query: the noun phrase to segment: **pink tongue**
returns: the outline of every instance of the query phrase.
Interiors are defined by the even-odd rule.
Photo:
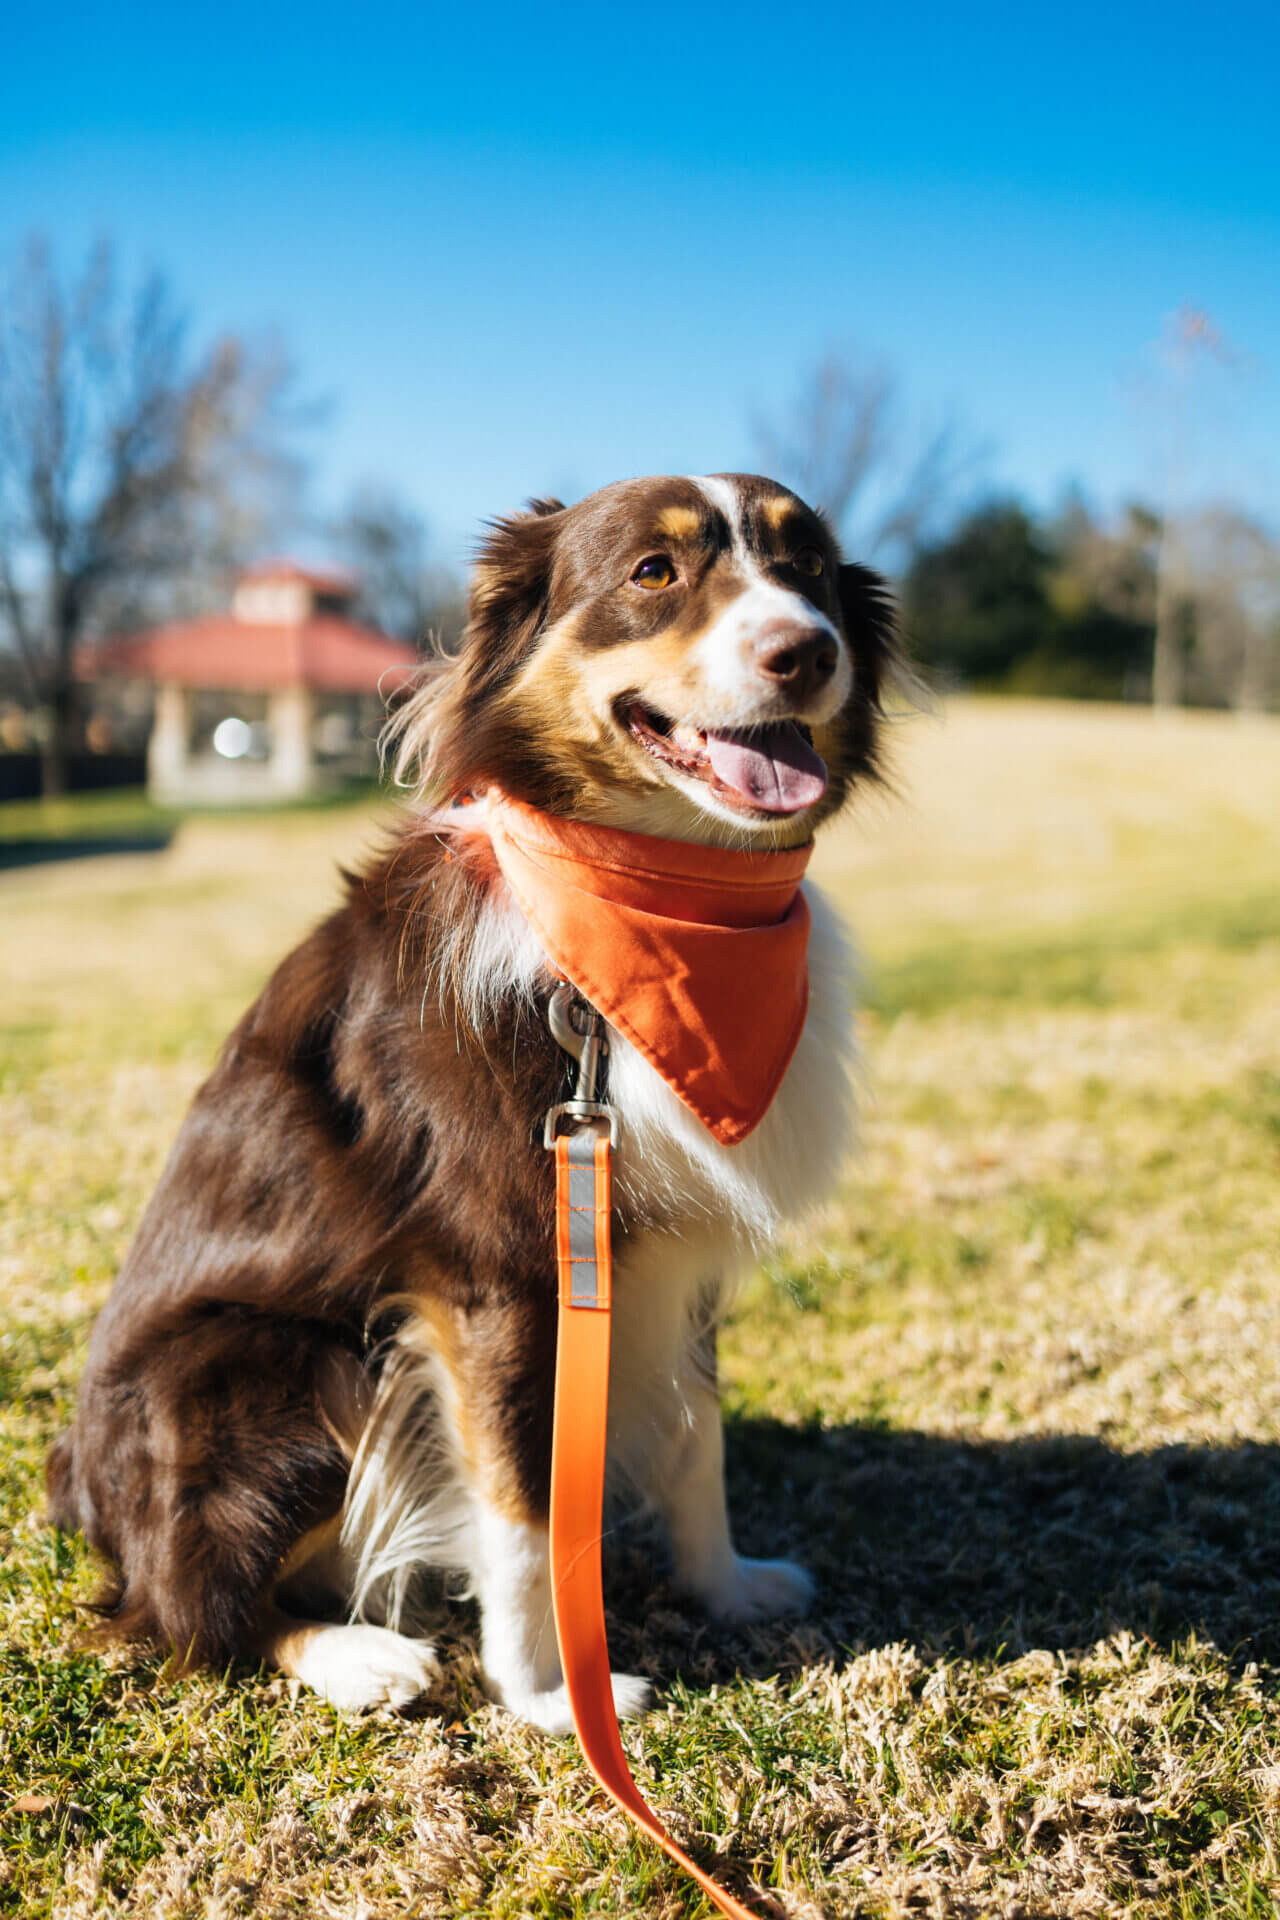
[[[827,786],[827,770],[820,756],[810,747],[792,722],[757,729],[706,733],[706,751],[711,766],[718,779],[762,810],[783,813],[794,812],[820,799]]]

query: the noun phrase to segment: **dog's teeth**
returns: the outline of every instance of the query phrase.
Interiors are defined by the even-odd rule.
[[[688,724],[680,723],[672,727],[669,737],[673,743],[688,751],[699,751],[705,744],[705,735],[702,730]]]

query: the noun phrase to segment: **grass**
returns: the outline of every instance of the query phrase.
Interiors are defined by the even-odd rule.
[[[178,814],[151,801],[143,789],[124,788],[40,799],[0,802],[0,844],[10,843],[111,838],[124,833],[159,832],[176,826]]]
[[[785,1915],[1138,1915],[1187,1920],[1262,1920],[1280,1904],[1280,727],[1213,718],[973,700],[901,726],[898,799],[869,802],[823,847],[818,865],[859,929],[868,963],[865,1137],[837,1204],[751,1281],[724,1346],[732,1501],[746,1550],[796,1552],[819,1576],[818,1606],[801,1626],[715,1631],[671,1592],[644,1539],[621,1541],[610,1565],[611,1639],[618,1664],[658,1676],[658,1710],[624,1737],[643,1790],[737,1891],[761,1887]],[[42,1450],[69,1414],[88,1330],[195,1083],[263,971],[333,895],[332,861],[355,857],[381,816],[368,802],[323,813],[185,822],[168,851],[18,871],[0,878],[0,1619],[0,1911],[26,1915],[701,1915],[705,1905],[591,1790],[573,1745],[520,1731],[482,1699],[468,1611],[447,1625],[445,1690],[416,1717],[349,1719],[250,1670],[173,1682],[156,1655],[82,1651],[83,1607],[96,1577],[83,1548],[40,1527]]]
[[[79,853],[158,850],[166,845],[185,817],[227,818],[227,808],[180,808],[158,804],[141,788],[125,788],[0,803],[0,867]],[[301,801],[262,801],[233,810],[240,820],[346,808],[372,791],[372,782],[358,777],[334,784]]]

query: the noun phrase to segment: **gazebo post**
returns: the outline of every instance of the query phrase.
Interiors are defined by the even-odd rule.
[[[302,794],[311,790],[313,779],[312,729],[314,701],[311,689],[300,684],[276,690],[269,697],[267,718],[271,741],[269,768],[271,784],[281,794]]]
[[[188,768],[189,714],[187,688],[176,683],[164,682],[156,686],[154,723],[148,744],[148,787],[152,798],[162,801],[183,798]]]

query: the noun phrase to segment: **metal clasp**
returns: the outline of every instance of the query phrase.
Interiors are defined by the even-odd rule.
[[[572,1098],[551,1107],[544,1118],[543,1146],[553,1148],[561,1121],[589,1123],[595,1121],[607,1121],[611,1144],[616,1147],[619,1135],[619,1119],[616,1108],[596,1098],[602,1060],[609,1048],[601,1015],[566,981],[554,988],[548,1007],[548,1025],[560,1048],[578,1063]]]

